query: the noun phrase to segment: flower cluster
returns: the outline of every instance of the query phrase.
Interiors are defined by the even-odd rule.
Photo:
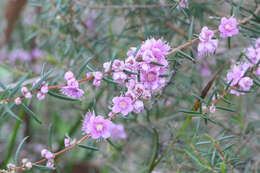
[[[46,94],[47,94],[49,90],[48,89],[48,84],[44,81],[42,81],[40,85],[40,89],[38,93],[37,92],[37,96],[38,100],[43,100],[44,99]],[[39,83],[40,79],[36,79],[38,80],[34,81],[33,86],[34,86]]]
[[[211,38],[214,36],[214,31],[213,31],[209,29],[207,28],[209,27],[203,27],[201,32],[199,36],[200,44],[199,42],[198,47],[199,57],[200,57],[204,55],[206,55],[210,53],[214,53],[218,45],[218,40],[216,39]]]
[[[199,36],[200,43],[198,45],[198,55],[199,57],[214,53],[218,45],[218,40],[216,39],[212,39],[214,35],[214,31],[211,30],[207,27],[203,27],[201,32]],[[223,38],[232,37],[233,35],[237,35],[239,31],[238,27],[238,23],[236,19],[233,17],[228,18],[224,17],[221,20],[221,24],[219,25],[218,30],[220,33],[220,37]]]
[[[124,117],[131,112],[140,113],[144,108],[144,103],[139,99],[150,99],[152,93],[159,91],[167,82],[165,76],[167,73],[168,62],[165,57],[170,51],[170,46],[164,41],[160,39],[157,40],[153,38],[145,40],[138,51],[136,47],[132,47],[127,53],[128,58],[124,61],[119,60],[117,59],[112,62],[107,62],[103,64],[105,71],[109,71],[111,66],[113,71],[113,80],[121,84],[125,84],[127,91],[124,96],[118,96],[114,97],[112,101],[113,102],[112,113],[121,113]]]
[[[67,82],[67,85],[66,86],[61,88],[61,91],[63,94],[75,99],[81,99],[83,97],[84,93],[84,91],[83,90],[79,88],[79,82],[75,79],[74,74],[70,71],[69,71],[65,73],[64,78]]]
[[[47,158],[47,161],[46,166],[49,167],[54,167],[54,162],[55,154],[46,149],[43,149],[41,152],[41,156],[45,158],[46,160]]]
[[[82,131],[86,134],[90,134],[93,139],[98,139],[102,138],[106,139],[110,137],[113,139],[117,139],[126,138],[126,134],[122,125],[118,125],[107,119],[104,119],[104,117],[100,115],[97,115],[96,117],[95,113],[88,112],[85,117],[83,122]]]
[[[18,60],[22,61],[22,62],[26,61],[24,62],[30,62],[36,60],[34,59],[42,58],[44,55],[42,51],[36,48],[34,49],[30,52],[27,51],[22,49],[16,49],[9,53],[5,52],[5,56],[2,58],[5,59],[8,57],[9,57],[10,61],[14,63],[15,62]]]
[[[236,88],[239,90],[244,91],[249,91],[252,85],[253,85],[253,81],[251,78],[247,77],[245,77],[245,74],[249,68],[249,63],[245,62],[241,62],[239,63],[232,66],[232,67],[227,74],[226,79],[226,81],[228,84],[229,82],[231,87]],[[240,92],[234,89],[231,89],[230,93],[238,96],[240,95],[244,95],[244,92]]]
[[[26,169],[28,170],[32,168],[32,163],[28,160],[30,159],[25,158],[23,159],[22,160],[22,164],[25,168]]]

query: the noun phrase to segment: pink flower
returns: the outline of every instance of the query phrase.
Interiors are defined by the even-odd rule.
[[[47,94],[48,92],[48,84],[46,84],[42,87],[41,88],[40,92],[44,94]]]
[[[93,85],[96,86],[100,86],[101,84],[101,80],[103,77],[103,73],[101,72],[94,72],[94,76]]]
[[[246,54],[253,64],[257,64],[260,59],[260,48],[256,48],[256,49],[251,46],[252,47],[248,47],[246,50]]]
[[[86,133],[90,133],[90,124],[89,126],[90,118],[93,116],[95,116],[94,110],[92,114],[89,110],[85,116],[84,121],[83,119],[82,131]]]
[[[64,142],[65,147],[69,147],[71,144],[71,139],[70,138],[66,138],[65,137]]]
[[[221,24],[219,26],[219,30],[221,33],[221,37],[223,38],[232,37],[233,35],[237,35],[239,31],[238,26],[237,27],[238,23],[237,20],[233,17],[228,18],[224,17],[221,20]]]
[[[66,87],[61,88],[61,92],[65,95],[72,98],[77,99],[81,99],[83,97],[84,93],[84,92],[83,90],[79,88],[75,88],[66,86]]]
[[[76,99],[81,99],[83,97],[84,93],[84,91],[83,90],[79,88],[79,82],[74,78],[74,74],[70,71],[69,71],[65,73],[64,78],[66,81],[67,79],[67,86],[61,88],[61,92],[65,95],[67,95],[69,97]]]
[[[212,39],[213,35],[214,37],[214,33],[213,31],[208,29],[207,27],[203,27],[199,37],[200,41],[200,43],[198,45],[198,50],[199,56],[203,56],[208,54],[210,53],[214,53],[218,45],[218,40],[216,39]]]
[[[179,6],[179,7],[184,8],[188,8],[187,2],[188,4],[187,0],[178,0]]]
[[[160,63],[160,59],[164,58],[169,52],[170,51],[170,47],[166,42],[161,39],[155,40],[157,39],[152,38],[150,39],[149,39],[144,42],[143,43],[136,56],[138,58],[140,56],[144,56],[146,60],[144,61],[149,62],[154,61]],[[155,60],[156,59],[158,60]]]
[[[160,87],[159,82],[159,72],[157,70],[153,69],[150,69],[146,72],[141,72],[141,82],[144,84],[145,88],[146,88],[153,91],[157,90]]]
[[[15,100],[15,104],[17,105],[21,104],[21,100],[20,97],[17,97]]]
[[[144,105],[142,101],[138,100],[137,100],[133,103],[134,109],[133,111],[136,113],[140,113],[144,108]]]
[[[114,72],[113,75],[113,80],[120,83],[125,83],[123,82],[127,79],[127,75],[123,72]]]
[[[25,98],[29,99],[33,96],[32,95],[26,87],[22,87],[21,90],[22,96],[23,94]]]
[[[127,136],[124,130],[124,126],[120,124],[119,125],[113,124],[111,127],[111,131],[110,129],[111,134],[111,138],[114,140],[116,140],[125,139]]]
[[[42,100],[45,99],[45,94],[41,93],[43,92],[38,92],[40,93],[37,93],[37,96],[38,100]]]
[[[110,70],[111,62],[105,62],[103,65],[104,71],[106,72]]]
[[[255,74],[259,76],[260,78],[260,67],[259,65],[255,71]]]
[[[216,111],[216,107],[213,105],[212,104],[209,108],[210,113],[215,113]]]
[[[73,72],[69,71],[65,73],[64,78],[67,82],[68,81],[72,79],[74,79],[74,75]]]
[[[253,84],[253,80],[251,78],[247,77],[242,77],[244,78],[240,79],[239,83],[240,89],[245,91],[249,91],[251,87]]]
[[[229,72],[228,71],[226,79],[227,83],[228,83],[232,81],[231,86],[235,86],[244,75],[248,68],[249,68],[249,64],[247,63],[241,63],[243,64],[238,64],[233,66]]]
[[[124,62],[117,59],[115,59],[113,63],[112,68],[115,72],[122,71],[124,68]]]
[[[54,166],[54,165],[53,161],[47,161],[46,166],[46,167],[50,167],[53,168]]]
[[[135,47],[131,47],[127,53],[127,55],[128,57],[133,56],[134,56],[134,52],[135,53],[137,48]]]
[[[55,155],[51,152],[46,149],[43,149],[41,152],[41,156],[47,159],[48,160],[54,159],[55,157]]]
[[[112,109],[113,113],[120,113],[118,112],[122,113],[123,116],[125,116],[129,113],[133,111],[132,99],[129,97],[114,97],[112,101],[113,103],[113,107]]]
[[[105,138],[105,139],[110,137],[111,135],[110,130],[113,124],[113,123],[109,120],[104,119],[104,117],[99,115],[97,116],[96,117],[94,113],[92,114],[88,113],[85,118],[83,122],[83,126],[82,129],[84,133],[89,134],[90,134],[93,139]]]

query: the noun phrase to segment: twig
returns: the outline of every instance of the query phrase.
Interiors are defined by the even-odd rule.
[[[228,166],[232,172],[233,173],[234,171],[232,166],[229,162],[225,157],[224,153],[222,152],[221,148],[215,139],[207,135],[204,136],[209,139],[211,141],[212,141],[213,144],[219,153],[222,158]]]

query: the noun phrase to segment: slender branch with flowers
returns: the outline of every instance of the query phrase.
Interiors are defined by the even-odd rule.
[[[62,154],[74,148],[86,140],[90,138],[94,140],[106,139],[119,140],[128,138],[124,125],[115,123],[111,120],[119,116],[127,117],[132,113],[139,115],[145,108],[146,104],[150,104],[154,97],[163,91],[164,88],[169,85],[172,79],[169,75],[172,71],[169,58],[166,57],[172,55],[197,43],[196,56],[199,60],[215,53],[218,48],[221,39],[229,39],[239,34],[240,26],[249,22],[259,13],[260,7],[258,7],[253,14],[239,21],[233,16],[221,18],[219,26],[216,30],[212,30],[205,26],[202,28],[198,37],[172,49],[166,41],[152,37],[142,42],[141,46],[132,47],[127,51],[125,60],[115,59],[103,63],[103,70],[99,71],[87,72],[85,78],[81,79],[76,79],[75,71],[69,70],[64,75],[64,79],[67,83],[49,86],[46,77],[40,78],[33,83],[31,89],[25,86],[20,87],[21,96],[0,99],[0,105],[5,105],[14,102],[17,106],[30,99],[35,95],[39,101],[44,100],[51,89],[59,89],[60,93],[66,97],[73,99],[81,100],[86,92],[80,87],[81,83],[91,81],[94,87],[101,87],[103,82],[107,80],[107,77],[111,77],[110,81],[119,85],[123,88],[121,92],[114,96],[111,100],[112,105],[108,108],[110,113],[106,116],[100,115],[92,110],[88,110],[83,120],[81,130],[84,136],[78,140],[73,140],[69,137],[64,139],[64,144],[65,148],[56,152],[52,152],[47,149],[42,149],[41,152],[42,159],[33,163],[27,157],[21,160],[22,165],[19,166],[9,163],[6,170],[0,170],[0,173],[10,173],[22,170],[28,170],[37,165],[41,165],[46,162],[46,168],[55,169],[55,159]],[[202,108],[201,112],[197,112],[198,107],[188,113],[203,114],[215,113],[218,108],[217,104],[229,94],[238,96],[243,95],[251,90],[254,86],[254,80],[252,76],[260,76],[260,37],[250,47],[246,48],[242,55],[243,59],[238,62],[233,63],[224,80],[225,88],[222,94],[215,93],[207,105],[199,101],[199,104]],[[161,155],[155,154],[147,172],[152,172],[153,170],[171,149],[177,141],[181,134],[191,121],[191,117],[185,122],[173,140],[164,151]],[[131,6],[109,6],[105,7],[101,6],[91,6],[88,8],[146,8],[169,7],[168,3],[167,5]],[[178,1],[178,8],[188,8],[186,1]],[[229,167],[233,168],[220,149],[222,157]],[[53,9],[57,9],[53,0],[51,2]],[[60,13],[65,23],[68,20]],[[210,86],[204,97],[199,99],[204,99],[211,86]],[[209,166],[205,168],[216,169]],[[70,23],[75,30],[73,23]],[[214,144],[218,144],[214,139]]]

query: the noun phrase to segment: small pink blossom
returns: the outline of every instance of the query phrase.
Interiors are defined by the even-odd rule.
[[[216,111],[216,107],[213,105],[212,104],[209,108],[210,113],[215,113]]]
[[[178,0],[177,2],[179,3],[179,7],[184,8],[188,8],[188,4],[187,0]]]
[[[114,97],[112,101],[113,103],[113,107],[112,109],[113,113],[122,113],[123,116],[125,116],[129,113],[133,111],[132,99],[129,97]]]
[[[93,139],[105,138],[104,139],[111,137],[110,128],[112,127],[113,123],[109,120],[104,119],[104,117],[99,115],[97,116],[95,116],[95,114],[88,113],[85,118],[83,122],[83,126],[82,129],[84,133],[89,134],[90,134]]]
[[[114,72],[113,75],[113,80],[120,83],[124,83],[127,78],[127,75],[123,72]]]
[[[42,87],[41,88],[40,92],[44,94],[47,94],[48,92],[48,84],[47,84]]]
[[[103,65],[104,70],[105,72],[109,71],[111,66],[111,62],[105,62]]]
[[[47,161],[46,166],[47,167],[53,168],[54,166],[54,165],[53,161],[49,161],[51,160]]]
[[[71,144],[71,139],[70,138],[66,138],[65,137],[64,142],[65,147],[69,147]]]
[[[122,71],[123,70],[125,65],[124,66],[124,62],[117,59],[115,59],[113,63],[112,68],[115,72]]]
[[[17,97],[15,100],[15,104],[17,105],[21,104],[21,100],[20,97]]]
[[[239,84],[241,90],[245,91],[249,91],[251,87],[253,84],[253,80],[251,78],[247,77],[242,77],[244,78],[240,79]]]
[[[257,64],[259,62],[260,58],[260,48],[256,48],[256,49],[251,46],[252,47],[248,47],[246,50],[246,54],[249,59],[250,59],[253,64]]]
[[[214,33],[213,31],[208,29],[207,27],[203,27],[199,37],[200,41],[200,43],[198,45],[198,50],[199,56],[203,56],[211,53],[214,53],[218,45],[218,40],[216,39],[212,39],[213,35],[214,37]]]
[[[74,75],[73,72],[69,71],[65,73],[64,78],[67,82],[68,81],[72,79],[74,79]]]
[[[38,92],[40,93],[37,93],[37,96],[38,100],[44,100],[45,98],[45,94],[41,93],[43,92]]]
[[[224,17],[221,20],[221,24],[219,26],[219,30],[221,34],[222,39],[223,38],[232,37],[233,35],[237,35],[239,31],[238,26],[237,27],[238,23],[237,20],[233,17],[228,18]]]
[[[21,90],[22,95],[26,98],[29,99],[33,96],[32,95],[26,87],[22,87]]]
[[[255,74],[259,76],[260,78],[260,66],[258,66],[255,71]]]
[[[136,113],[139,113],[144,109],[144,105],[142,101],[141,100],[137,100],[133,103],[134,109],[132,110]]]
[[[65,95],[72,98],[77,99],[81,99],[83,97],[84,93],[84,92],[83,90],[79,88],[67,87],[63,87],[62,89],[61,87],[61,92]]]

